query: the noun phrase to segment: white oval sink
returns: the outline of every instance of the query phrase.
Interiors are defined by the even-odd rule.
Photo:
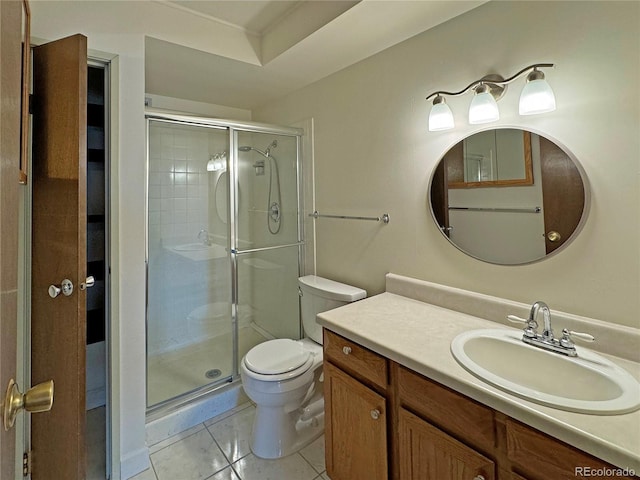
[[[598,414],[616,414],[627,413],[640,408],[640,384],[631,374],[607,359],[587,349],[577,347],[579,357],[569,357],[523,343],[521,331],[506,329],[485,329],[466,332],[457,336],[451,343],[451,350],[454,357],[469,372],[489,384],[513,394],[543,405],[574,412]]]

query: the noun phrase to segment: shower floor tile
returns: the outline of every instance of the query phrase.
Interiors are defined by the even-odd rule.
[[[224,378],[231,375],[232,345],[231,333],[226,333],[177,350],[154,356],[149,358],[147,368],[147,391],[148,405],[150,406],[194,390],[215,381],[206,376],[207,372],[214,369],[221,370],[217,378]],[[239,328],[239,351],[241,356],[254,346],[265,341],[264,337],[250,326]]]

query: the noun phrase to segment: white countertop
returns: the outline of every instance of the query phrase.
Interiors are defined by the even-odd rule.
[[[463,332],[475,329],[490,328],[510,328],[488,320],[395,294],[388,292],[318,315],[318,323],[336,333],[352,340],[408,368],[554,437],[619,467],[633,469],[636,473],[640,472],[640,411],[619,415],[594,415],[568,412],[540,405],[520,398],[493,387],[474,376],[457,363],[450,351],[450,344],[454,337]],[[640,364],[632,361],[601,353],[605,357],[629,371],[636,379],[640,379]],[[535,364],[527,367],[535,369]]]

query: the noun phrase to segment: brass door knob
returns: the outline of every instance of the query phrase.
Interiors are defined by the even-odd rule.
[[[560,241],[562,237],[561,236],[557,231],[549,231],[546,235],[547,239],[551,242],[556,242]]]
[[[31,388],[24,394],[21,393],[15,381],[11,379],[8,386],[3,407],[3,420],[5,431],[13,427],[17,413],[23,409],[29,412],[34,413],[45,412],[51,410],[53,403],[54,384],[53,380],[43,382]]]

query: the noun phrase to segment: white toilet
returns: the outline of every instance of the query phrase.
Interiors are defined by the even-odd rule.
[[[252,348],[241,361],[240,370],[243,387],[249,398],[256,403],[256,411],[251,440],[251,449],[258,457],[270,459],[283,457],[295,452],[320,436],[324,430],[324,404],[322,384],[322,372],[323,350],[322,327],[315,322],[317,314],[366,297],[366,291],[352,286],[310,275],[298,278],[302,320],[305,336],[302,340],[278,339],[268,341]]]

